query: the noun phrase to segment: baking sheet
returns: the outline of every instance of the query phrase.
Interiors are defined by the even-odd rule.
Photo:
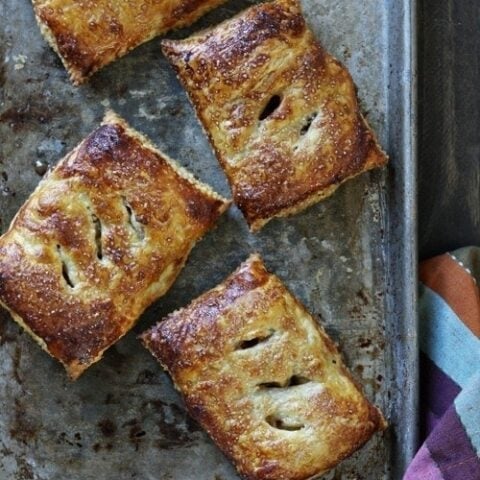
[[[279,275],[326,327],[344,353],[348,364],[368,395],[385,413],[392,426],[382,435],[375,436],[366,447],[323,478],[327,479],[362,480],[399,479],[415,447],[417,376],[415,296],[415,139],[414,0],[303,0],[303,6],[312,27],[326,48],[347,64],[358,86],[361,104],[392,160],[387,170],[369,173],[346,184],[331,198],[292,218],[271,221],[257,236],[249,233],[239,211],[233,207],[214,230],[195,249],[172,290],[144,314],[134,331],[107,352],[104,359],[73,384],[67,380],[62,368],[39,348],[2,311],[0,325],[0,480],[96,480],[100,479],[229,480],[238,479],[232,467],[199,427],[186,416],[181,400],[167,377],[135,336],[168,313],[224,279],[252,251],[261,252],[269,268]],[[39,180],[45,165],[54,164],[97,126],[106,107],[113,108],[170,155],[226,196],[229,188],[181,87],[160,52],[158,38],[98,73],[86,87],[72,88],[58,58],[40,37],[29,0],[0,0],[0,52],[4,58],[0,68],[0,216],[2,233]],[[255,1],[235,0],[208,15],[192,28],[169,35],[177,38],[228,17]]]

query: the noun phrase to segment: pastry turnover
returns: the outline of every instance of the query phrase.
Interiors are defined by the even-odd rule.
[[[250,480],[305,480],[320,475],[333,467],[367,441],[373,433],[386,427],[386,422],[378,409],[370,404],[350,376],[336,347],[323,330],[276,276],[267,272],[260,258],[254,254],[222,284],[201,296],[185,308],[171,314],[165,320],[142,335],[143,342],[169,373],[183,395],[188,411],[206,430],[235,465],[242,476]]]
[[[359,110],[355,86],[346,68],[322,48],[306,24],[298,0],[279,0],[255,6],[216,27],[179,41],[163,40],[163,50],[184,85],[213,146],[217,156],[229,179],[236,204],[240,207],[252,230],[257,230],[273,217],[293,214],[332,194],[341,183],[363,172],[386,164],[387,158]]]
[[[107,113],[103,124],[60,162],[39,185],[15,217],[9,229],[0,239],[0,302],[47,352],[64,364],[71,378],[75,379],[89,366],[100,359],[104,351],[129,331],[146,307],[168,290],[182,268],[191,249],[228,206],[228,202],[196,180],[113,113]]]
[[[171,29],[189,25],[209,10],[223,3],[226,0],[56,0],[32,0],[37,19],[43,34],[50,44],[60,57],[75,84],[80,84],[96,71],[141,44]]]

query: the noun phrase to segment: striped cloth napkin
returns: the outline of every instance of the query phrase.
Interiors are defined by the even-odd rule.
[[[424,261],[420,265],[419,334],[421,352],[420,365],[421,369],[420,388],[421,401],[422,437],[425,441],[405,474],[404,480],[480,480],[480,299],[478,283],[480,279],[480,247],[468,247]]]

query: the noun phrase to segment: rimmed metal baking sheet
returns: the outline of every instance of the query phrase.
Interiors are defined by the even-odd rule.
[[[238,211],[233,207],[215,230],[196,247],[173,289],[144,314],[136,329],[114,347],[74,385],[67,380],[61,367],[44,353],[2,312],[0,323],[0,478],[6,480],[174,479],[231,480],[238,478],[230,465],[199,427],[186,416],[181,400],[164,373],[136,339],[135,334],[223,279],[252,251],[260,251],[268,264],[318,317],[342,349],[349,365],[369,396],[386,414],[392,427],[384,434],[375,436],[369,444],[324,479],[376,480],[399,479],[415,447],[417,375],[415,297],[415,198],[414,21],[414,0],[303,0],[308,20],[324,45],[348,66],[359,88],[362,107],[391,157],[389,168],[352,180],[326,201],[293,218],[273,221],[257,235],[250,234]],[[71,87],[59,60],[40,36],[29,0],[0,0],[1,105],[0,114],[0,215],[2,232],[40,179],[34,167],[37,161],[54,164],[98,124],[106,107],[112,107],[138,129],[149,135],[157,145],[223,194],[229,195],[227,184],[175,76],[160,52],[158,38],[98,73],[86,87]],[[193,28],[172,35],[180,38],[202,26],[213,24],[254,2],[233,0],[204,18]]]

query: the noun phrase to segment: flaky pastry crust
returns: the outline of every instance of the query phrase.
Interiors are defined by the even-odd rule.
[[[43,179],[15,217],[9,229],[0,239],[0,302],[47,352],[64,364],[71,378],[75,379],[89,366],[100,359],[104,351],[130,330],[145,308],[167,291],[181,270],[192,247],[212,227],[219,216],[228,207],[228,202],[194,178],[113,113],[109,111],[102,125],[69,154]]]
[[[325,332],[275,275],[269,274],[258,255],[253,255],[223,283],[198,298],[185,308],[175,312],[142,335],[142,341],[170,374],[183,396],[189,413],[201,424],[230,459],[244,478],[250,480],[304,480],[322,475],[360,447],[377,431],[386,428],[386,423],[380,411],[369,403],[348,372],[336,347]]]
[[[138,0],[133,1],[121,0],[32,0],[37,20],[44,36],[60,57],[75,84],[81,84],[99,69],[127,53],[139,45],[169,30],[189,25],[208,11],[224,2],[226,0],[162,0],[158,1]]]
[[[254,6],[224,23],[183,40],[163,40],[163,51],[173,66],[186,89],[221,164],[229,179],[235,201],[242,211],[252,230],[257,230],[274,217],[291,215],[332,194],[341,183],[363,172],[386,164],[387,157],[378,144],[374,134],[360,112],[354,83],[346,68],[322,48],[306,24],[298,0],[278,0]]]

